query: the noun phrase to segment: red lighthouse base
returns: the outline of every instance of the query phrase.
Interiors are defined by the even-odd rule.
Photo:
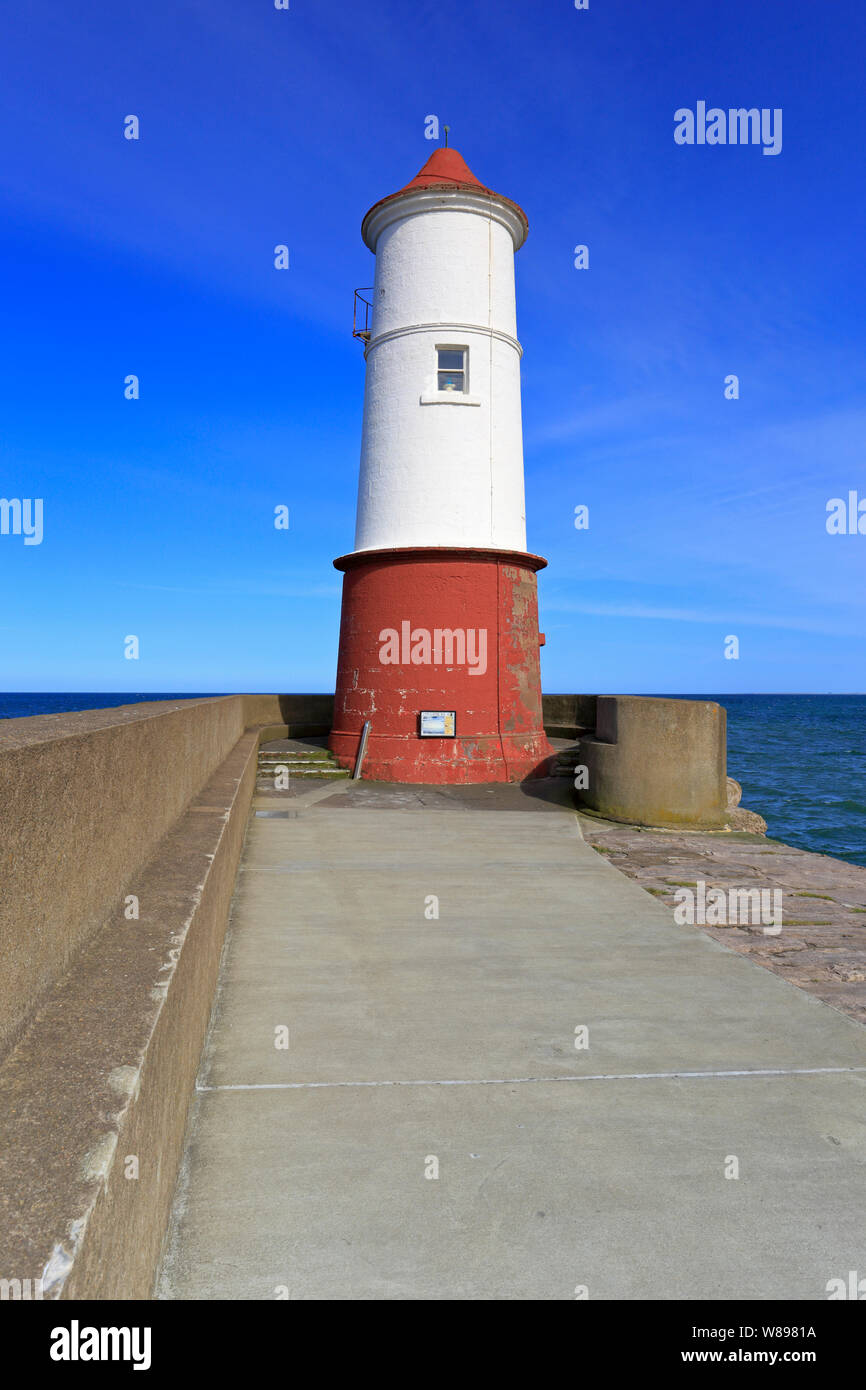
[[[547,562],[527,553],[477,549],[415,548],[358,552],[333,562],[344,572],[341,629],[334,720],[329,746],[343,767],[354,768],[364,721],[371,722],[362,776],[378,780],[426,784],[512,782],[545,775],[553,752],[543,731],[540,679],[536,573]],[[454,736],[422,737],[423,711],[454,712]]]

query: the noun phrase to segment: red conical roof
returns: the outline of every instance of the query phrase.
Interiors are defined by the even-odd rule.
[[[417,175],[399,192],[406,192],[419,188],[441,187],[445,186],[470,188],[474,190],[488,193],[493,192],[483,186],[468,167],[459,152],[454,149],[445,147],[437,147]]]
[[[405,195],[425,190],[462,191],[485,195],[507,204],[517,212],[524,226],[524,237],[528,229],[528,220],[522,208],[512,200],[481,184],[469,168],[458,151],[447,147],[437,147],[415,177],[398,191],[381,199],[370,208],[362,222],[362,236],[372,213],[381,206]]]

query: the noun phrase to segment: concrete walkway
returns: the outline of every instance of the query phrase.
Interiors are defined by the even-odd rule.
[[[826,1281],[866,1267],[866,1029],[690,927],[675,926],[671,913],[582,842],[575,815],[506,788],[490,810],[473,797],[439,797],[435,810],[411,791],[350,787],[308,805],[261,801],[248,833],[212,1032],[199,1084],[159,1296],[190,1299],[572,1299],[585,1287],[590,1299],[826,1299]],[[289,1028],[289,1049],[274,1046],[281,1027]],[[580,1028],[588,1029],[588,1049],[574,1047]]]

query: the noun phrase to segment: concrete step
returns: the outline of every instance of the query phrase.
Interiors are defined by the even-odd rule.
[[[338,779],[348,777],[348,772],[340,766],[328,749],[313,746],[302,750],[260,750],[258,755],[257,772],[257,779],[269,781],[280,767],[287,769],[290,778],[311,777],[315,778]]]
[[[551,764],[550,774],[555,777],[574,777],[575,767],[580,763],[580,756],[577,748],[560,751]]]
[[[335,762],[334,755],[330,753],[259,753],[259,763],[330,763]]]
[[[321,758],[293,758],[289,757],[263,758],[259,757],[258,762],[259,767],[270,767],[287,766],[291,767],[310,766],[314,767],[331,766],[337,766],[336,760]]]
[[[345,778],[349,776],[348,771],[335,765],[318,765],[288,766],[289,779],[305,777],[323,779]],[[272,783],[275,769],[278,764],[271,767],[259,767],[257,775],[257,782]]]

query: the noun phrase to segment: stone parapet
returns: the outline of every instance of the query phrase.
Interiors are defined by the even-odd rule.
[[[690,826],[721,829],[727,824],[726,731],[726,710],[712,701],[630,696],[598,696],[595,733],[582,737],[579,746],[579,762],[587,768],[587,786],[578,793],[584,806],[611,820],[651,826]]]

